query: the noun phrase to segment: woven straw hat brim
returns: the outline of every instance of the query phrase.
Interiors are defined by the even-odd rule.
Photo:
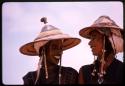
[[[33,42],[28,43],[24,45],[20,48],[20,52],[26,55],[34,56],[38,56],[38,54],[35,49],[34,47],[34,43],[39,42],[43,43],[42,44],[41,47],[45,45],[48,41],[55,40],[55,41],[58,40],[64,39],[63,46],[63,50],[66,50],[75,46],[79,44],[81,40],[78,38],[71,37],[66,34],[57,34],[59,35],[55,35],[47,37],[42,38],[38,40],[36,40]]]
[[[103,28],[106,28],[111,30],[112,33],[118,36],[121,36],[120,30],[121,32],[124,31],[120,28],[116,27],[107,27],[109,26],[105,27],[95,27],[97,26],[93,27],[89,26],[91,27],[86,27],[80,30],[79,32],[80,36],[84,37],[88,39],[90,39],[90,35],[91,36],[89,33],[94,30],[96,30],[103,34],[104,33],[100,30]]]

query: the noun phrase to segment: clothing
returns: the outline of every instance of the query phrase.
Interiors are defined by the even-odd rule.
[[[45,84],[59,84],[59,76],[58,78],[59,74],[59,70],[58,72],[59,68],[59,66],[56,66],[52,69],[48,69],[48,76],[49,74],[48,79],[45,79],[45,70],[42,68],[41,67],[40,75],[39,79],[36,85]],[[70,67],[61,67],[61,77],[62,75],[61,80],[61,84],[77,84],[78,80],[78,72],[74,69]],[[33,85],[35,83],[36,75],[36,71],[31,71],[33,72],[29,72],[23,77],[24,85]]]
[[[106,74],[104,76],[104,80],[102,84],[122,84],[123,82],[123,63],[118,60],[115,58],[114,57],[113,61],[109,66],[106,71]],[[98,84],[98,75],[97,74],[94,76],[91,75],[92,71],[93,71],[94,65],[92,64],[88,65],[86,65],[81,67],[79,71],[80,72],[83,74],[83,77],[85,84]],[[98,63],[97,59],[96,62],[97,63]]]

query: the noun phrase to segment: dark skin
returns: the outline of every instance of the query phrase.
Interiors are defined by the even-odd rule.
[[[91,33],[90,42],[88,43],[90,46],[92,50],[93,55],[97,56],[98,60],[100,61],[102,57],[103,52],[104,40],[104,35],[101,34],[97,31],[92,31]],[[105,57],[106,59],[105,58],[106,64],[105,63],[103,69],[106,70],[108,66],[112,63],[114,57],[114,53],[112,52],[108,53],[110,52],[107,52],[105,53],[109,55]],[[84,78],[81,70],[80,69],[79,76],[79,84],[85,84]],[[100,71],[100,68],[99,69]]]
[[[61,57],[63,52],[62,48],[63,44],[62,45],[62,40],[51,40],[53,41],[49,41],[49,43],[45,45],[45,50],[46,60],[47,66],[48,68],[52,68],[59,63],[60,57]],[[44,63],[42,64],[44,65]],[[43,59],[43,61],[44,61],[44,60]],[[44,67],[45,66],[43,66],[43,67]]]
[[[89,39],[91,39],[89,43],[88,43],[90,46],[92,50],[93,54],[94,55],[99,57],[100,60],[102,56],[103,51],[102,53],[103,45],[103,40],[104,42],[103,38],[103,34],[102,36],[99,32],[95,31],[92,31],[94,32],[91,32],[91,38]]]

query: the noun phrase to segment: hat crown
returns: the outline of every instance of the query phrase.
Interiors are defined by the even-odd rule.
[[[92,26],[103,26],[101,27],[106,26],[111,27],[109,26],[114,27],[118,27],[116,28],[120,27],[112,20],[111,20],[109,16],[100,16],[94,23]]]
[[[41,32],[44,32],[54,30],[59,30],[59,29],[51,25],[46,25],[42,28]]]

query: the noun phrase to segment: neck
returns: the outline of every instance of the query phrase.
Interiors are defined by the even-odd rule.
[[[107,69],[108,66],[112,63],[114,58],[115,58],[113,53],[109,54],[105,60],[106,64],[105,62],[104,68]]]
[[[53,69],[58,65],[53,64],[47,64],[47,69]],[[43,64],[42,68],[45,69],[45,65]]]
[[[113,61],[114,57],[114,55],[115,54],[111,53],[109,55],[105,57],[104,61],[105,61],[103,69],[106,70],[110,65]],[[101,64],[101,59],[99,59],[99,60]]]

